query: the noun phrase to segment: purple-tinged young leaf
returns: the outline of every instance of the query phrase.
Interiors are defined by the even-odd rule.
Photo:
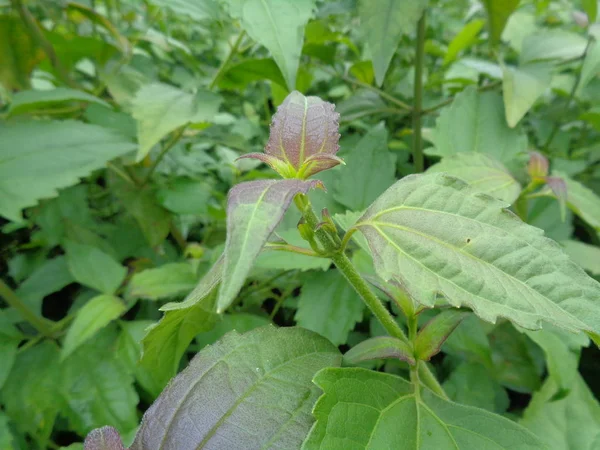
[[[228,196],[227,217],[227,237],[225,245],[224,258],[223,279],[217,304],[217,312],[223,312],[231,303],[241,289],[255,259],[271,234],[283,217],[295,195],[299,193],[305,193],[310,189],[321,185],[318,180],[305,181],[296,179],[286,180],[259,180],[238,184],[231,189]]]
[[[467,317],[468,313],[463,311],[453,310],[448,310],[442,312],[429,321],[418,333],[415,343],[415,355],[421,360],[428,360],[440,351],[442,345],[458,325]]]
[[[288,95],[275,114],[271,125],[269,141],[266,146],[264,155],[255,153],[242,156],[259,159],[268,164],[282,176],[288,178],[296,177],[304,179],[314,174],[344,162],[335,155],[339,149],[339,113],[335,112],[335,106],[316,97],[312,96],[306,97],[297,90]]]
[[[549,163],[547,158],[541,153],[533,150],[530,154],[530,158],[527,166],[528,174],[532,179],[537,178],[542,178],[548,175],[549,167]]]
[[[412,365],[416,364],[412,349],[404,342],[396,338],[390,337],[375,337],[361,342],[344,354],[344,361],[349,364],[357,364],[366,361],[381,359],[399,359],[407,362]]]
[[[125,450],[120,436],[118,432],[115,428],[108,426],[92,430],[87,436],[84,443],[84,450]]]
[[[561,218],[564,221],[566,217],[566,208],[568,196],[568,191],[566,182],[562,178],[555,176],[550,176],[545,179],[547,184],[550,188],[556,197],[558,201],[560,206]]]

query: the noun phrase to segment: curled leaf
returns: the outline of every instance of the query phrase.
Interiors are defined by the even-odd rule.
[[[547,158],[541,153],[533,150],[530,154],[530,158],[528,163],[527,168],[528,173],[531,178],[542,178],[548,175],[549,167],[549,163]]]

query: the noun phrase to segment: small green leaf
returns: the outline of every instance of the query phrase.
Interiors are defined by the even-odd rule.
[[[449,310],[450,311],[443,311],[428,322],[418,333],[415,343],[415,354],[418,359],[428,361],[431,357],[439,352],[442,345],[449,336],[467,315],[465,312]]]
[[[306,181],[295,179],[285,180],[261,180],[242,183],[235,186],[229,191],[227,213],[227,236],[224,254],[223,281],[217,305],[218,312],[224,311],[235,298],[244,283],[253,263],[270,235],[281,220],[296,194],[305,193],[311,188],[317,186],[319,182],[314,180]]]
[[[348,334],[354,327],[356,323],[362,320],[364,306],[360,298],[342,275],[337,271],[329,271],[322,273],[310,273],[302,286],[301,294],[298,300],[298,308],[294,319],[298,325],[318,333],[327,338],[336,346],[347,343]]]
[[[152,269],[147,269],[134,275],[128,285],[128,292],[131,297],[136,298],[141,298],[153,300],[176,297],[191,292],[197,283],[197,277],[194,269],[190,263],[171,263]]]
[[[110,105],[99,98],[83,91],[67,88],[61,87],[49,90],[30,90],[18,92],[13,97],[8,112],[9,115],[16,115],[21,114],[71,102],[87,102],[96,103],[110,108]]]
[[[600,440],[600,405],[581,377],[577,375],[572,386],[571,392],[563,399],[555,400],[554,396],[558,387],[552,378],[548,378],[541,390],[533,395],[533,399],[525,410],[523,418],[520,423],[538,436],[550,450],[596,449]]]
[[[286,81],[289,92],[296,88],[296,79],[304,36],[304,29],[310,17],[315,6],[314,0],[221,0],[229,6],[229,14],[236,19],[241,19],[242,26],[249,36],[267,48],[271,53]]]
[[[510,16],[517,8],[521,0],[484,0],[483,2],[488,15],[490,34],[490,39],[493,44],[499,42],[500,38]]]
[[[546,29],[535,33],[530,34],[523,39],[522,49],[520,57],[520,64],[522,65],[536,61],[551,60],[560,60],[564,61],[580,57],[585,51],[587,44],[587,39],[579,34],[559,29]]]
[[[44,52],[36,43],[34,39],[18,16],[2,15],[0,18],[0,82],[7,90],[26,89],[30,86],[30,75],[34,68],[44,57]]]
[[[577,88],[577,94],[580,95],[585,87],[600,73],[600,46],[596,40],[595,42],[590,43],[582,66],[580,78]],[[590,2],[597,4],[597,0],[590,0]]]
[[[475,408],[461,405],[444,400],[425,388],[419,397],[414,394],[412,385],[399,376],[357,368],[329,368],[320,371],[313,380],[324,392],[313,409],[313,413],[317,421],[303,445],[302,450],[324,449],[331,450],[377,450],[385,448],[397,450],[416,450],[443,449],[480,450],[484,448],[532,450],[541,450],[546,448],[539,439],[523,427],[499,415]]]
[[[600,276],[600,247],[595,246],[583,243],[579,241],[571,240],[563,241],[561,243],[566,253],[572,258],[572,260],[593,275]]]
[[[270,80],[285,89],[287,84],[279,68],[273,59],[267,58],[260,58],[258,59],[248,59],[232,65],[228,68],[222,77],[219,82],[219,87],[226,89],[236,89],[240,90],[244,89],[251,83],[257,81]]]
[[[489,339],[488,341],[486,325],[491,326],[482,321],[476,315],[472,314],[461,322],[461,323],[449,337],[443,345],[442,350],[446,353],[471,362],[476,362],[488,368],[492,368],[492,354]]]
[[[161,205],[170,211],[179,214],[190,214],[199,216],[207,214],[212,193],[212,185],[207,182],[178,177],[171,180],[167,186],[161,187],[157,194],[157,197]]]
[[[2,363],[0,366],[0,388],[1,390],[14,364],[17,354],[17,350],[22,338],[21,334],[14,325],[9,322],[9,318],[5,315],[6,309],[0,310],[0,360]]]
[[[544,321],[574,332],[585,331],[596,338],[600,335],[600,284],[575,265],[556,243],[544,237],[542,231],[523,223],[512,213],[504,209],[506,204],[478,192],[460,180],[443,174],[409,175],[396,183],[374,202],[356,226],[367,237],[378,275],[386,281],[393,279],[401,284],[414,299],[425,306],[434,306],[440,292],[446,302],[454,306],[469,305],[479,317],[494,323],[499,315],[525,328],[539,329]]]
[[[110,256],[97,248],[92,246],[77,243],[73,241],[67,240],[64,245],[66,252],[67,263],[70,271],[76,281],[82,284],[105,294],[114,294],[119,287],[127,274],[127,269],[121,265]]]
[[[77,312],[74,320],[67,332],[60,357],[64,359],[87,340],[94,336],[99,331],[111,322],[122,315],[126,310],[126,306],[120,298],[110,295],[100,295],[91,299]]]
[[[412,365],[416,364],[412,349],[404,342],[396,338],[383,336],[371,338],[361,342],[353,347],[345,353],[343,358],[345,363],[355,365],[365,361],[370,361],[380,359],[397,359],[405,361]]]
[[[590,23],[594,23],[596,21],[598,10],[598,1],[596,0],[582,0],[583,8],[587,15]]]
[[[363,210],[395,181],[396,161],[396,156],[387,149],[388,134],[385,125],[381,123],[374,127],[353,147],[351,151],[343,155],[347,166],[341,173],[334,188],[333,195],[336,200],[354,211]]]
[[[162,8],[168,8],[178,15],[186,16],[190,18],[195,22],[214,20],[222,17],[218,1],[214,0],[191,1],[189,0],[151,0],[150,3]]]
[[[507,123],[513,129],[531,108],[538,98],[542,96],[550,86],[552,78],[551,66],[543,63],[522,66],[517,68],[513,67],[504,67],[503,72],[503,92]]]
[[[400,0],[360,0],[358,8],[361,30],[370,48],[377,85],[382,85],[390,63],[402,36],[411,33],[416,29],[416,25],[427,5],[427,0],[417,0],[408,2]]]
[[[600,197],[584,185],[559,172],[552,173],[565,181],[567,188],[567,206],[578,216],[598,231],[600,231]]]
[[[146,156],[153,146],[169,133],[189,123],[210,122],[217,113],[222,99],[217,95],[208,91],[200,90],[193,95],[169,85],[158,83],[153,83],[144,86],[138,90],[132,104],[132,115],[138,122],[138,135],[139,147],[136,159],[140,161]]]
[[[143,450],[151,448],[257,448],[284,449],[299,448],[313,422],[310,412],[320,391],[310,381],[320,369],[339,365],[341,358],[337,349],[325,339],[309,331],[298,328],[277,328],[270,326],[256,329],[243,335],[233,332],[227,334],[215,345],[207,347],[196,356],[185,370],[176,377],[146,413],[131,450]],[[194,417],[194,426],[190,427],[189,417]]]
[[[13,434],[9,426],[8,417],[2,412],[0,412],[0,449],[7,450],[15,450],[17,449]]]
[[[0,191],[4,192],[0,198],[0,215],[14,221],[21,221],[21,210],[26,207],[35,205],[39,199],[58,196],[57,189],[73,185],[79,182],[79,178],[87,175],[94,170],[103,167],[107,161],[127,153],[135,149],[135,145],[119,134],[104,128],[75,121],[47,121],[30,120],[11,123],[7,122],[0,124],[0,140],[3,144],[0,148]]]
[[[497,198],[511,204],[517,199],[521,191],[521,187],[504,165],[492,157],[478,153],[468,153],[464,152],[443,158],[441,162],[430,167],[427,171],[429,173],[434,172],[436,173],[443,172],[462,179],[477,190]]]
[[[486,22],[481,19],[476,19],[466,24],[457,35],[453,38],[448,47],[448,49],[444,58],[444,64],[447,65],[455,60],[460,52],[472,46],[477,41],[477,37]]]
[[[326,270],[331,266],[331,262],[328,258],[324,258],[282,251],[272,251],[266,246],[258,257],[255,264],[258,268],[274,270],[293,270],[295,269],[303,271],[314,269]],[[309,249],[307,242],[302,239],[297,229],[292,229],[284,231],[278,231],[276,235],[289,244],[307,249]]]
[[[118,432],[114,427],[106,426],[101,428],[95,429],[88,434],[84,443],[84,450],[125,450],[120,436]]]
[[[177,372],[181,358],[192,340],[198,334],[212,329],[218,317],[215,311],[215,306],[218,288],[221,279],[223,267],[223,259],[222,256],[204,276],[193,291],[186,298],[183,302],[167,304],[160,308],[165,313],[160,321],[147,329],[147,333],[143,340],[143,352],[141,364],[152,376],[154,389],[152,393],[157,396],[162,389]]]
[[[499,94],[491,92],[479,93],[473,88],[468,88],[461,93],[457,95],[451,105],[443,109],[436,123],[432,138],[435,148],[431,153],[443,157],[449,156],[462,152],[470,152],[483,153],[500,161],[509,168],[518,160],[526,161],[527,137],[521,129],[510,129],[506,122],[503,102]]]

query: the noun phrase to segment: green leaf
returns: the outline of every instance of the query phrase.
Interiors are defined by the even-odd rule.
[[[514,128],[519,122],[551,85],[552,77],[551,66],[542,63],[538,64],[532,64],[519,67],[503,67],[503,88],[506,119],[509,127]]]
[[[17,115],[39,110],[54,106],[72,102],[87,102],[96,103],[110,108],[110,105],[97,97],[83,91],[67,88],[60,87],[49,90],[29,90],[16,93],[12,98],[8,112],[9,115]]]
[[[221,257],[201,280],[197,286],[186,298],[183,302],[166,304],[160,309],[165,312],[163,318],[147,330],[147,333],[143,340],[143,352],[141,364],[153,376],[155,389],[151,392],[157,396],[162,389],[177,372],[181,358],[192,340],[197,334],[211,330],[215,324],[218,316],[215,312],[215,308],[218,286],[221,281],[223,266],[223,258]]]
[[[120,436],[118,432],[114,427],[106,426],[101,428],[95,429],[88,434],[84,443],[84,450],[125,450]]]
[[[9,319],[5,313],[5,309],[0,310],[0,361],[2,361],[2,365],[0,365],[0,389],[2,388],[12,368],[16,358],[18,347],[22,339],[21,333],[9,321]]]
[[[585,87],[600,73],[600,44],[599,46],[596,40],[595,42],[590,43],[582,66],[580,78],[577,88],[577,94],[580,95]],[[598,4],[596,0],[591,0],[594,4]]]
[[[276,328],[269,326],[241,335],[232,331],[215,345],[206,348],[193,359],[190,364],[169,386],[146,413],[131,450],[165,447],[170,448],[248,448],[281,449],[299,448],[313,422],[310,412],[320,392],[310,381],[320,369],[339,365],[341,358],[337,349],[325,339],[309,331],[298,328]],[[194,417],[194,427],[189,427],[189,417]]]
[[[340,113],[342,122],[346,122],[355,120],[365,116],[369,117],[375,114],[383,112],[393,112],[383,101],[378,94],[370,90],[363,89],[361,90],[357,90],[352,96],[347,99],[342,101],[336,105],[336,110]]]
[[[214,0],[151,0],[151,3],[162,8],[168,8],[176,14],[187,16],[196,22],[208,20],[215,20],[221,16],[218,2]]]
[[[321,449],[334,450],[373,450],[387,448],[396,450],[443,449],[480,450],[484,448],[532,450],[545,448],[541,441],[526,429],[503,417],[475,408],[461,405],[444,400],[425,388],[419,397],[414,394],[412,385],[398,376],[357,368],[328,368],[319,372],[313,381],[324,391],[314,408],[313,413],[317,420],[303,446],[303,450]]]
[[[314,269],[326,270],[331,266],[331,262],[328,258],[324,258],[282,251],[273,251],[266,247],[261,253],[256,260],[255,266],[262,269],[279,270],[299,270],[304,271]],[[302,239],[296,228],[284,231],[277,231],[277,236],[280,237],[289,244],[308,249],[308,243]]]
[[[355,226],[367,237],[378,275],[386,281],[393,279],[402,284],[414,299],[425,306],[434,306],[439,292],[451,306],[470,306],[479,317],[493,323],[500,315],[527,329],[539,329],[544,321],[574,332],[583,330],[597,337],[600,333],[600,284],[575,265],[556,243],[544,237],[542,231],[523,223],[512,213],[504,209],[506,204],[476,191],[461,180],[442,174],[426,174],[406,177],[395,184],[374,202]]]
[[[279,223],[294,197],[297,193],[305,193],[311,188],[317,186],[319,182],[315,180],[307,181],[295,179],[285,180],[260,180],[242,183],[235,186],[231,189],[228,196],[227,219],[227,236],[224,253],[223,282],[217,305],[218,312],[224,311],[234,299],[243,285],[253,263],[270,235]]]
[[[585,51],[587,44],[587,39],[580,35],[572,32],[558,29],[554,29],[550,30],[546,29],[529,35],[523,40],[520,62],[521,65],[536,61],[549,60],[557,60],[564,61],[580,57]]]
[[[359,211],[355,212],[351,211],[347,211],[343,214],[335,214],[333,217],[334,222],[346,232],[352,228],[354,224],[356,224],[358,220],[365,212]],[[369,251],[368,243],[362,234],[354,233],[352,236],[352,238],[357,244],[361,249],[368,253]]]
[[[334,190],[333,195],[336,200],[352,210],[363,210],[395,181],[396,163],[396,156],[387,150],[388,133],[382,122],[369,131],[353,148],[350,152],[343,155],[347,166],[341,173]]]
[[[108,324],[122,315],[126,310],[126,306],[120,298],[110,295],[99,295],[88,301],[82,308],[77,311],[75,318],[68,330],[63,345],[61,356],[64,359],[80,346]]]
[[[160,203],[167,209],[177,214],[206,215],[208,210],[208,204],[212,194],[212,188],[211,184],[204,182],[181,177],[170,180],[169,186],[165,186],[160,189],[157,196]]]
[[[228,68],[218,83],[220,88],[227,89],[236,89],[243,90],[251,83],[257,81],[270,80],[285,89],[287,84],[279,68],[273,59],[269,58],[259,58],[257,59],[248,59],[232,65]]]
[[[368,339],[359,343],[346,352],[343,359],[345,363],[355,365],[362,362],[389,358],[402,360],[407,362],[412,365],[416,363],[413,355],[413,351],[407,343],[396,338],[380,336]]]
[[[0,140],[3,144],[0,149],[0,215],[14,221],[21,221],[21,209],[35,205],[39,199],[58,196],[57,190],[78,183],[79,178],[87,175],[94,170],[103,167],[107,161],[132,151],[136,146],[120,135],[104,128],[75,121],[42,121],[33,120],[0,124]]]
[[[22,21],[16,17],[3,14],[0,18],[0,82],[7,90],[26,89],[30,86],[30,75],[35,66],[44,58],[44,54],[42,50],[35,42],[33,38],[28,32]]]
[[[418,359],[427,361],[440,351],[442,345],[459,324],[466,318],[467,313],[459,311],[447,310],[449,311],[443,311],[428,322],[425,325],[419,332],[416,338],[415,345],[415,354]]]
[[[151,269],[147,269],[134,275],[131,280],[128,286],[128,294],[134,298],[141,298],[153,300],[176,297],[181,295],[190,293],[197,283],[197,277],[194,269],[191,264],[187,263],[172,263]]]
[[[510,402],[505,389],[497,382],[486,368],[480,364],[471,362],[467,362],[459,365],[443,383],[443,387],[450,399],[458,403],[485,409],[492,412],[500,413],[504,413],[508,407]]]
[[[560,172],[552,173],[561,178],[566,182],[567,188],[567,206],[578,216],[598,231],[600,231],[600,197],[591,190],[581,183],[570,178]]]
[[[358,10],[361,31],[367,42],[371,53],[377,85],[382,85],[389,66],[393,56],[403,35],[411,33],[416,29],[416,25],[428,3],[426,0],[417,0],[408,2],[401,0],[360,0]]]
[[[520,423],[538,436],[550,450],[596,449],[600,440],[600,406],[594,396],[580,376],[577,376],[572,384],[572,389],[568,396],[557,401],[553,397],[558,387],[552,378],[548,378],[541,390],[534,395],[531,402],[525,411],[523,418]]]
[[[593,275],[600,275],[600,247],[595,246],[583,243],[579,241],[571,240],[563,241],[561,243],[566,253],[572,258],[572,260]]]
[[[497,198],[511,204],[517,199],[521,191],[521,187],[504,165],[495,159],[484,154],[476,153],[457,153],[451,156],[444,157],[441,162],[430,167],[427,171],[429,173],[436,173],[443,172],[462,179],[477,190]]]
[[[519,129],[510,129],[506,122],[502,100],[499,94],[493,92],[479,93],[473,88],[468,88],[461,93],[457,95],[451,105],[443,109],[437,121],[432,138],[435,148],[431,153],[442,157],[450,156],[462,152],[470,152],[483,153],[498,160],[508,167],[518,159],[526,159],[525,153],[527,149],[527,136]]]
[[[483,322],[473,314],[472,314],[464,320],[449,337],[443,345],[442,351],[450,355],[457,356],[468,361],[476,362],[488,368],[492,368],[492,354],[489,341],[487,335],[487,331],[484,327],[485,323]]]
[[[247,313],[235,313],[231,314],[220,315],[218,320],[212,330],[200,333],[196,338],[196,342],[201,349],[216,342],[229,332],[234,330],[240,333],[245,333],[254,329],[270,324],[271,322],[267,317],[259,316]]]
[[[116,358],[115,349],[117,335],[115,326],[109,326],[96,335],[95,339],[89,340],[70,355],[62,363],[60,390],[65,405],[61,411],[68,419],[71,429],[83,435],[95,428],[105,425],[113,426],[123,433],[131,431],[138,426],[137,406],[139,399],[133,384],[134,380],[121,361]]]
[[[312,14],[315,4],[314,0],[223,0],[229,7],[229,12],[234,19],[241,19],[242,26],[249,36],[268,49],[279,67],[286,81],[287,86],[290,91],[296,88],[296,79],[304,36],[304,28]]]
[[[125,278],[127,273],[127,269],[121,265],[110,256],[97,248],[92,246],[81,244],[68,240],[64,244],[68,266],[71,273],[76,281],[82,284],[105,294],[114,294]]]
[[[444,60],[444,64],[447,65],[455,60],[460,52],[472,46],[477,41],[477,37],[486,21],[480,19],[476,19],[466,24],[457,35],[453,38],[448,47]]]
[[[16,442],[14,442],[14,437],[9,426],[8,417],[2,412],[0,412],[0,449],[5,450],[15,450],[19,447],[16,447]]]
[[[498,43],[508,20],[511,14],[515,11],[521,0],[484,0],[483,2],[488,15],[490,34],[490,39],[493,44]]]
[[[137,92],[131,106],[132,115],[138,121],[138,138],[139,146],[136,158],[139,162],[146,156],[154,145],[171,132],[190,123],[210,122],[217,113],[221,103],[221,97],[208,91],[200,90],[193,95],[169,85],[158,83],[152,83],[141,87]]]
[[[362,320],[364,306],[361,299],[342,275],[337,271],[329,271],[322,273],[310,273],[306,280],[302,285],[301,294],[298,300],[298,309],[294,319],[298,325],[318,333],[325,337],[338,346],[347,342],[349,332],[353,329],[356,323]]]
[[[596,0],[582,0],[583,8],[587,15],[590,23],[594,23],[596,21],[598,10],[598,1]]]

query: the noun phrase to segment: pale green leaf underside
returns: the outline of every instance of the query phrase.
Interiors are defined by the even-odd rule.
[[[519,183],[515,180],[507,169],[498,161],[491,157],[478,153],[458,153],[455,155],[444,158],[441,162],[429,168],[427,172],[443,172],[462,179],[478,191],[485,193],[511,204],[516,200],[520,193],[521,187]]]
[[[503,70],[503,95],[505,107],[506,119],[509,126],[513,129],[550,86],[552,79],[551,65],[541,63],[539,64],[532,64],[520,67],[505,67]]]
[[[477,192],[462,181],[444,174],[428,174],[406,177],[387,190],[367,211],[356,226],[368,239],[378,274],[385,280],[394,279],[401,283],[417,301],[427,306],[433,306],[439,293],[453,306],[468,306],[483,319],[494,323],[498,317],[505,317],[524,328],[538,329],[544,321],[574,332],[584,330],[594,335],[600,334],[600,284],[591,278],[569,258],[555,242],[543,236],[543,231],[523,223],[498,200]]]
[[[0,215],[15,221],[21,220],[21,209],[35,205],[39,199],[58,196],[57,190],[78,183],[80,178],[104,166],[107,161],[134,150],[136,145],[122,136],[102,127],[75,121],[36,121],[32,120],[0,124],[0,210]]]
[[[174,379],[145,415],[140,429],[131,450],[162,449],[298,449],[314,420],[309,413],[320,392],[310,381],[321,368],[339,366],[341,357],[337,349],[325,339],[312,332],[298,328],[275,328],[269,325],[241,335],[234,331],[227,334],[217,343],[204,349],[191,361],[189,366]]]
[[[314,381],[324,392],[312,411],[317,421],[303,446],[303,450],[378,450],[384,449],[405,450],[455,449],[466,450],[524,450],[545,449],[544,445],[530,432],[517,424],[503,417],[475,408],[461,405],[444,400],[427,390],[423,390],[419,399],[414,393],[412,385],[398,376],[366,370],[361,368],[328,368],[318,373]]]

